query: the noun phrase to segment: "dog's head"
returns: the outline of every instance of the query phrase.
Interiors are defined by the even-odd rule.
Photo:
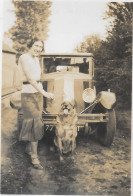
[[[64,101],[61,105],[60,114],[63,115],[63,114],[67,116],[68,114],[69,116],[71,112],[72,113],[75,107],[75,105],[74,101],[69,102],[71,101]]]

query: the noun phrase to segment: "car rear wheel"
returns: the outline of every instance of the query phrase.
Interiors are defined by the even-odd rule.
[[[116,129],[116,121],[115,110],[113,109],[114,110],[109,110],[105,111],[109,114],[109,118],[107,123],[100,123],[97,129],[97,135],[98,139],[102,145],[107,146],[107,147],[111,145],[113,141]]]

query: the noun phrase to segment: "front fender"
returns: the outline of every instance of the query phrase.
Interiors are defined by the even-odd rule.
[[[116,97],[115,93],[107,91],[102,91],[98,94],[97,98],[104,108],[109,109],[113,109],[114,105],[115,107],[116,101]]]

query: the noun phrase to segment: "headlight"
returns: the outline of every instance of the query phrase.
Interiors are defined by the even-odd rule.
[[[95,90],[91,89],[92,88],[88,88],[84,90],[82,96],[83,100],[87,103],[91,103],[95,100],[96,96]]]

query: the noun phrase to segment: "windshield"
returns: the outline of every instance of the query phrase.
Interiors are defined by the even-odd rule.
[[[58,58],[52,57],[44,57],[43,60],[43,69],[44,73],[59,72],[64,71],[79,72],[84,73],[88,73],[89,66],[89,62],[88,58],[78,57],[68,58],[70,57],[64,58],[66,57],[56,57]]]

